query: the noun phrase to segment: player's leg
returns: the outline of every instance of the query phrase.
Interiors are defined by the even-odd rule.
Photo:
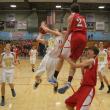
[[[34,86],[33,84],[34,89],[36,89],[42,81],[41,78],[42,74],[46,71],[46,63],[49,57],[48,55],[45,55],[38,68],[36,72]]]
[[[57,79],[59,72],[60,72],[63,65],[64,59],[62,58],[60,58],[58,62],[58,64],[56,64],[56,69],[54,73],[54,77]],[[56,94],[58,87],[58,81],[55,85],[54,83],[54,91]]]
[[[65,100],[65,102],[67,110],[74,110],[75,105],[76,107],[77,101],[78,91],[74,93],[73,94],[73,95],[69,97]]]
[[[35,68],[36,58],[30,58],[30,63],[32,68],[32,72],[35,72]]]
[[[73,77],[75,73],[76,69],[74,69],[70,64],[70,69],[67,83],[64,83],[66,84],[62,87],[58,89],[58,93],[62,94],[66,92],[71,86],[71,83],[73,79]],[[74,62],[75,62],[75,61],[74,60]]]
[[[9,83],[9,85],[11,89],[12,96],[15,97],[16,95],[15,89],[14,88],[14,84],[13,83]]]
[[[60,71],[62,67],[64,60],[63,58],[59,58],[59,59],[56,65],[54,73],[49,80],[50,83],[55,85],[57,82],[57,78]]]
[[[99,79],[101,84],[99,90],[103,90],[104,88],[104,86],[102,74],[101,72],[98,72]]]
[[[67,110],[75,110],[75,109],[69,106],[66,106]]]
[[[66,41],[61,53],[61,56],[56,66],[55,72],[54,73],[49,82],[53,84],[56,84],[57,82],[57,78],[59,73],[61,69],[65,58],[69,57],[70,53],[70,44],[71,34],[68,38],[68,40]]]
[[[36,58],[30,58],[31,68],[32,66],[32,72],[35,72],[35,66]]]
[[[108,69],[110,69],[110,61],[108,61]]]
[[[110,85],[106,76],[104,75],[103,74],[103,78],[108,88],[107,94],[108,93],[110,93]]]
[[[35,70],[35,65],[33,64],[31,64],[32,68],[32,72],[36,71]]]
[[[75,38],[71,40],[73,41],[70,42],[72,42],[71,47],[71,53],[69,58],[67,58],[65,59],[69,62],[70,66],[70,69],[67,83],[62,87],[58,89],[58,92],[62,94],[66,92],[71,86],[71,82],[75,73],[75,68],[72,67],[72,64],[77,62],[77,61],[82,54],[84,49],[86,45],[86,40],[84,39],[83,41],[82,37],[84,37],[83,35],[81,38],[80,33],[79,35],[73,36]],[[80,39],[77,38],[78,36],[79,38]]]
[[[10,70],[10,74],[8,74],[8,83],[10,87],[13,98],[14,97],[16,96],[16,92],[15,91],[13,82],[14,74],[14,70]]]
[[[54,77],[57,79],[59,73],[63,65],[64,59],[62,58],[60,58],[56,66],[55,72],[54,73]]]
[[[18,64],[20,64],[19,54],[18,53],[16,57]]]
[[[4,106],[5,104],[5,88],[6,76],[7,78],[6,73],[4,69],[2,72],[2,76],[1,80],[2,78],[1,87],[1,106]]]
[[[54,76],[54,72],[55,72],[56,66],[60,60],[60,58],[55,58],[51,56],[50,56],[49,60],[47,62],[46,66],[46,70],[48,81],[49,83],[53,84],[54,88],[54,93],[58,92],[57,91],[58,85],[57,78],[58,77]],[[56,82],[54,83],[52,83],[53,78]],[[55,75],[56,75],[57,74],[55,74]]]
[[[1,106],[4,106],[5,104],[5,82],[2,82],[1,85]]]
[[[103,74],[104,70],[103,72],[104,68],[102,65],[98,65],[98,73],[99,79],[101,84],[99,90],[103,90],[104,88],[103,78]]]
[[[77,100],[76,110],[89,110],[91,104],[94,97],[95,92],[94,88],[89,89],[91,88],[90,87],[88,88],[86,87],[82,90],[81,91],[79,95],[78,102]]]

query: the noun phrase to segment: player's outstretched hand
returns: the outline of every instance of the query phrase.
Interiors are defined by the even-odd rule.
[[[73,68],[77,67],[76,66],[76,64],[74,63],[72,63]]]

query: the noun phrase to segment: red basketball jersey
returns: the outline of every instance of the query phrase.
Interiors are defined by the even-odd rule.
[[[13,51],[17,56],[19,52],[18,48],[14,48]]]
[[[107,58],[108,62],[110,62],[110,55],[108,55]]]
[[[73,18],[70,29],[70,32],[78,32],[76,31],[81,32],[82,32],[86,33],[87,31],[87,27],[85,17],[82,16],[78,13],[71,13],[73,14]]]
[[[110,61],[110,51],[108,51],[107,54],[107,59],[109,63]]]
[[[97,72],[98,62],[98,58],[96,58],[94,63],[91,68],[86,68],[83,75],[83,80],[81,85],[84,86],[95,86],[97,81]]]

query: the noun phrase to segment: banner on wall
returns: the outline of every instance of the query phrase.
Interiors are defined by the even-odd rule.
[[[110,41],[110,33],[98,32],[88,32],[88,40],[94,40],[98,41],[99,40],[106,41]]]
[[[6,17],[6,28],[15,28],[17,23],[15,16],[15,14],[8,14]]]
[[[86,22],[95,22],[95,15],[93,14],[87,14],[86,17]]]
[[[35,33],[21,32],[0,32],[0,40],[33,40],[37,38],[38,34],[39,33]],[[87,34],[88,36],[88,40],[97,40],[95,41],[100,40],[105,40],[106,42],[106,40],[109,41],[110,41],[110,33],[98,32],[88,32]],[[50,34],[46,34],[44,38],[47,40],[51,37]]]
[[[90,29],[95,29],[95,22],[87,22],[87,28]]]
[[[55,11],[50,11],[49,13],[48,11],[47,18],[47,24],[50,25],[54,25],[55,23],[55,19],[56,15],[55,17]]]
[[[18,21],[17,24],[17,29],[20,30],[26,30],[27,28],[27,22],[25,21]]]
[[[105,29],[105,23],[103,22],[96,22],[96,30],[99,31],[104,31]]]

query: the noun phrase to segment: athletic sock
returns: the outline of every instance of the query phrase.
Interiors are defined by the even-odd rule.
[[[4,96],[0,97],[2,98],[1,101],[0,105],[3,106],[5,105],[5,97]]]
[[[12,93],[14,90],[15,89],[11,89]]]
[[[68,76],[68,82],[70,82],[70,84],[73,78],[73,76]]]
[[[2,100],[6,99],[3,97],[5,96],[0,97],[2,98]]]
[[[16,93],[14,89],[11,89],[12,95],[14,98],[16,95]]]
[[[108,85],[108,89],[110,90],[110,85]]]
[[[57,79],[59,73],[60,72],[55,70],[54,75],[55,78]]]
[[[108,89],[107,93],[110,93],[110,85],[108,85]]]
[[[105,83],[101,82],[101,86],[104,86],[104,84]]]

